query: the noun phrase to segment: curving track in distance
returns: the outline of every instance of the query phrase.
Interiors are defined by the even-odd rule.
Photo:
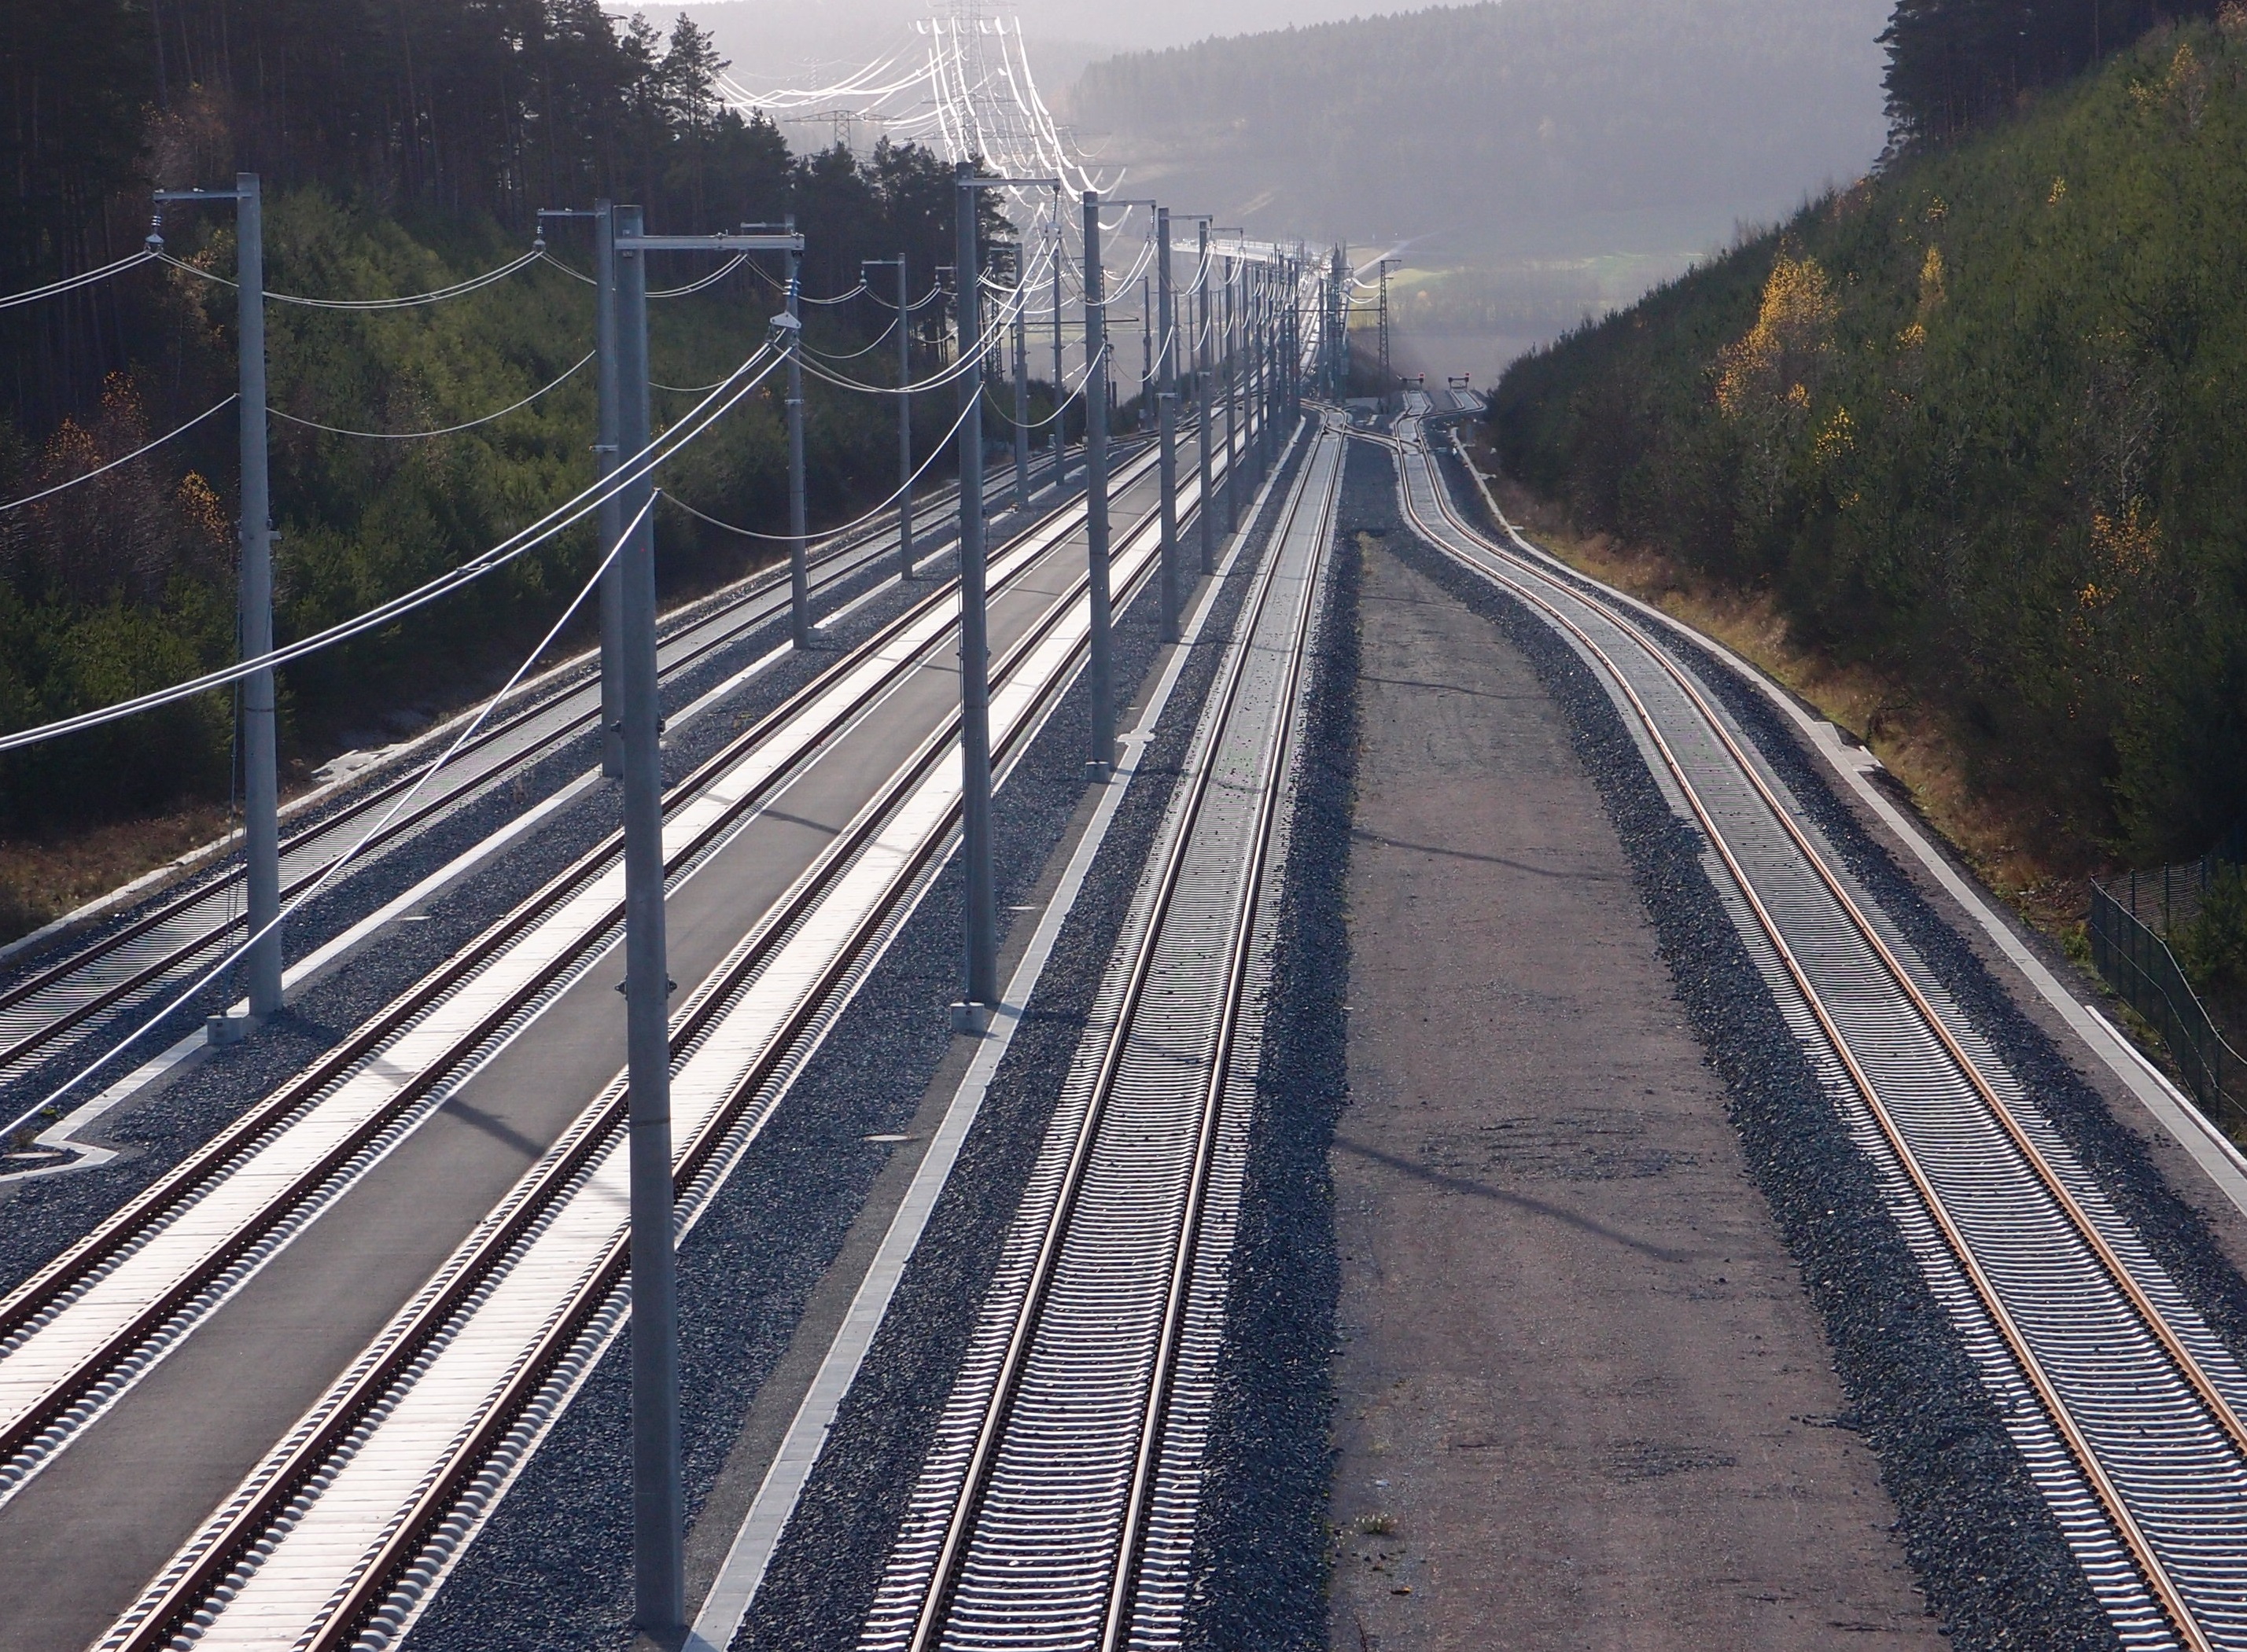
[[[150,900],[126,921],[30,968],[0,987],[0,1089],[38,1072],[45,1089],[81,1069],[120,1031],[120,1018],[151,1007],[215,960],[244,931],[239,861]],[[412,789],[421,769],[411,761],[283,836],[281,845],[282,897],[285,902],[309,888],[347,854],[359,870],[443,817],[524,775],[543,760],[596,728],[600,690],[588,653],[563,662],[520,690],[516,703],[468,742],[423,795],[386,826],[382,819],[397,799]],[[659,645],[659,671],[666,680],[686,674],[785,613],[789,602],[784,563],[691,611]],[[809,562],[815,601],[879,565],[894,550],[894,522],[857,531],[814,549]],[[66,1152],[47,1150],[14,1155],[0,1170],[19,1173],[69,1167]],[[928,535],[954,520],[953,504],[940,500],[921,508],[916,534]],[[1115,485],[1121,488],[1153,462],[1144,452],[1119,468]],[[434,754],[450,731],[447,724],[413,742],[416,751]],[[1011,479],[993,482],[987,496],[995,501],[1012,493]],[[1065,499],[1048,506],[1041,521],[1075,508]],[[786,653],[784,645],[749,669],[762,669]]]
[[[387,1644],[403,1632],[625,1315],[625,1082],[616,1076],[174,1556],[100,1642],[106,1647],[222,1646]],[[673,1020],[674,1176],[682,1223],[689,1225],[762,1127],[954,840],[960,797],[956,704],[895,763],[864,802],[686,999]],[[249,1145],[180,1212],[118,1225],[104,1243],[127,1270],[212,1205],[234,1269],[250,1268],[353,1169],[310,1165],[278,1197],[253,1159],[277,1151],[291,1126],[331,1140],[354,1083],[379,1090],[406,1072],[418,1104],[452,1083],[464,1050],[485,1048],[577,965],[554,948],[425,1062],[366,1062],[340,1083],[325,1075],[279,1127]],[[956,592],[932,594],[845,670],[807,687],[724,772],[707,777],[666,827],[675,884],[807,760],[909,685],[942,686],[956,638]],[[1033,617],[994,660],[994,757],[1003,766],[1020,754],[1080,666],[1088,627],[1084,576],[1061,573],[1066,530],[1048,525],[994,563],[994,591],[1042,574],[1050,580]],[[212,1259],[110,1341],[106,1376],[90,1362],[65,1422],[89,1421],[175,1338],[175,1322],[228,1287]],[[550,887],[572,959],[611,945],[620,928],[615,869],[589,860]],[[0,1361],[0,1376],[95,1300],[108,1274],[79,1259],[58,1271],[62,1311]],[[1145,520],[1119,544],[1114,569],[1120,602],[1153,577],[1160,529]],[[371,1116],[352,1132],[362,1155],[377,1145]],[[36,1474],[41,1435],[17,1464]]]
[[[1526,605],[1564,637],[1608,688],[1677,812],[1702,830],[1709,875],[1854,1138],[1874,1164],[1885,1201],[2006,1418],[2008,1428],[2124,1644],[2134,1648],[2247,1649],[2247,1371],[2203,1321],[1898,929],[1672,646],[1675,632],[1511,535],[1504,544],[1479,530],[1454,506],[1415,417],[1407,416],[1391,441],[1404,514],[1430,543]]]
[[[1328,428],[1300,472],[1216,681],[1164,826],[884,1572],[860,1644],[870,1649],[1109,1647],[1174,1642],[1182,1619],[1205,1429],[1246,1146],[1278,878],[1284,864],[1294,745],[1338,494],[1343,441]]]

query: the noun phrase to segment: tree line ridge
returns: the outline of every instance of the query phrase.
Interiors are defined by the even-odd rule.
[[[1772,597],[1804,646],[1880,672],[1908,709],[1939,718],[1966,755],[1977,789],[1999,799],[2063,867],[2117,857],[2144,864],[2196,853],[2247,811],[2247,454],[2238,443],[2247,367],[2247,16],[2235,3],[2210,20],[2155,26],[2086,78],[1941,142],[1924,136],[1872,176],[1512,366],[1495,393],[1490,419],[1503,468],[1588,529],[1655,548],[1697,577]]]

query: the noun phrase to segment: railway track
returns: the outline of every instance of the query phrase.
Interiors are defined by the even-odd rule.
[[[1031,1179],[861,1637],[867,1649],[1100,1647],[1175,1643],[1183,1618],[1201,1464],[1258,1056],[1277,879],[1285,860],[1291,758],[1339,487],[1342,438],[1322,433],[1293,488],[1198,730],[1192,751]]]
[[[320,1645],[344,1644],[411,1616],[381,1617],[393,1592],[424,1598],[429,1544],[450,1554],[521,1456],[620,1321],[621,1075],[577,1116],[118,1623],[106,1645],[162,1646],[174,1635],[256,1644],[280,1613]],[[605,953],[621,932],[621,886],[611,842],[586,855],[495,930],[488,944],[447,967],[0,1305],[0,1512],[274,1255]],[[954,709],[918,742],[674,1015],[674,1108],[682,1219],[688,1221],[755,1134],[949,841],[958,802]],[[673,891],[838,738],[909,685],[932,681],[956,634],[956,590],[933,592],[674,788],[665,837]],[[1035,613],[994,671],[994,747],[1003,761],[1018,752],[1076,666],[1086,628],[1083,577],[1059,571],[1055,553],[1077,523],[1051,519],[993,560],[994,596],[1021,584]],[[1125,600],[1152,570],[1160,531],[1148,512],[1118,546],[1116,589]]]
[[[0,989],[0,1089],[38,1071],[46,1088],[61,1082],[120,1031],[120,1018],[148,1008],[215,960],[244,931],[240,870],[237,864],[162,895],[86,945],[27,969]],[[420,768],[409,763],[283,836],[281,892],[285,901],[311,886],[347,855],[364,870],[386,850],[520,776],[598,727],[600,690],[586,654],[552,668],[523,691],[516,704],[468,742],[426,795],[385,825],[384,816],[399,796],[413,788]],[[662,638],[658,667],[666,681],[681,678],[786,613],[789,600],[784,567],[750,581],[721,601],[703,605]],[[896,527],[890,523],[851,534],[814,553],[809,563],[816,601],[881,563],[891,553]],[[929,534],[952,520],[952,505],[939,502],[917,519],[917,533]],[[0,1171],[57,1168],[51,1156],[24,1156]],[[1118,473],[1118,487],[1146,468],[1143,454]],[[442,728],[415,743],[431,750]],[[1008,491],[994,483],[994,500]]]
[[[1856,1143],[1873,1164],[1884,1201],[1957,1330],[2100,1603],[2126,1646],[2247,1649],[2247,1370],[2211,1330],[1898,928],[1688,666],[1657,623],[1520,541],[1497,543],[1457,509],[1412,416],[1392,440],[1404,514],[1432,545],[1524,603],[1564,637],[1608,688],[1677,811],[1701,829],[1711,881]]]

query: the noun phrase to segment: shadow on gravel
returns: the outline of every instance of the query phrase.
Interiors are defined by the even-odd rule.
[[[834,1652],[853,1647],[995,1263],[1001,1241],[1058,1095],[1221,650],[1206,643],[1196,652],[1045,973],[759,1591],[738,1643]],[[756,1393],[786,1351],[809,1295],[835,1258],[890,1150],[866,1138],[905,1129],[952,1043],[944,1007],[957,994],[961,882],[956,857],[943,869],[680,1250],[682,1440],[690,1527],[734,1444]],[[632,1647],[628,1346],[611,1348],[409,1638],[409,1652],[544,1652]],[[1014,922],[1083,795],[1089,710],[1080,678],[994,798],[1001,923]],[[1158,656],[1151,585],[1117,619],[1116,678],[1120,696],[1133,694]],[[1238,572],[1219,599],[1211,637],[1226,636],[1246,582]]]
[[[1724,1079],[1745,1156],[1821,1319],[1850,1413],[1834,1420],[1866,1438],[1900,1513],[1901,1537],[1927,1598],[1958,1647],[2066,1652],[2120,1645],[1944,1311],[1931,1294],[1880,1199],[1868,1164],[1850,1142],[1709,880],[1699,830],[1672,814],[1612,700],[1576,653],[1533,611],[1405,530],[1387,495],[1398,557],[1493,622],[1524,652],[1572,723],[1575,744],[1622,842],[1681,998],[1711,1065]]]
[[[1861,884],[1876,898],[1973,1026],[1997,1049],[2034,1102],[2144,1240],[2158,1261],[2234,1355],[2247,1362],[2247,1285],[2209,1230],[2202,1212],[2162,1177],[2141,1138],[2116,1118],[2107,1102],[1991,973],[1971,944],[1957,932],[1827,780],[1826,768],[1766,697],[1700,645],[1667,631],[1662,634],[1671,652],[1714,694],[1752,739]],[[1498,532],[1475,486],[1455,456],[1443,452],[1438,459],[1453,498],[1463,513]],[[1916,808],[1908,788],[1884,768],[1874,775],[1906,808]],[[2064,981],[2073,968],[2062,961],[2053,966]],[[1976,882],[1972,869],[1959,864],[1961,874]]]
[[[1356,531],[1367,524],[1357,446],[1352,445],[1345,475],[1326,611],[1321,620],[1274,949],[1272,984],[1212,1410],[1184,1639],[1188,1649],[1323,1648],[1327,1642],[1325,1514],[1334,1455],[1330,1444],[1331,1372],[1339,1284],[1328,1150],[1347,1097],[1348,879],[1356,772],[1361,560]]]

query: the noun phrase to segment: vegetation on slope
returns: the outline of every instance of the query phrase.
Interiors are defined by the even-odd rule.
[[[227,181],[237,167],[263,174],[269,290],[352,298],[427,290],[512,260],[529,246],[538,207],[583,207],[602,193],[645,203],[653,229],[703,230],[795,214],[806,235],[805,290],[819,296],[854,286],[862,258],[907,254],[916,294],[952,256],[952,168],[917,146],[793,156],[775,130],[719,106],[710,43],[683,19],[668,38],[608,19],[591,1],[284,0],[245,10],[209,0],[28,0],[0,35],[0,293],[130,253],[147,228],[149,188]],[[267,305],[278,638],[302,636],[411,586],[501,540],[593,479],[594,369],[591,288],[548,264],[450,304],[369,314]],[[190,676],[233,656],[236,444],[230,409],[147,456],[0,517],[0,730],[35,725]],[[183,271],[146,266],[65,299],[0,312],[0,502],[71,481],[213,406],[235,388],[234,290]],[[476,688],[542,631],[596,554],[588,526],[408,621],[283,673],[283,756],[298,772],[338,745],[394,738],[400,707],[436,708]],[[234,710],[215,695],[0,760],[0,832],[54,842],[112,821],[229,796]],[[785,528],[785,454],[778,376],[663,472],[666,489],[715,517],[770,535]],[[780,301],[771,276],[744,269],[698,296],[652,305],[652,377],[663,386],[709,386],[755,348]],[[810,501],[815,523],[864,509],[894,485],[894,404],[812,381],[807,384]],[[666,508],[659,515],[659,569],[672,586],[711,584],[775,552]],[[164,226],[171,253],[222,279],[235,268],[231,211],[173,208]],[[0,939],[87,891],[64,873],[12,874],[0,843]],[[837,354],[860,350],[889,325],[890,311],[866,301],[806,311],[809,345]],[[378,440],[322,431],[427,432],[504,409],[567,373],[566,380],[514,413],[433,440]],[[917,407],[924,454],[950,424],[950,395]],[[590,253],[582,227],[555,226],[553,254],[584,270]],[[889,382],[896,357],[886,346],[840,366],[849,376]],[[659,285],[708,273],[709,259],[670,258],[655,271]],[[659,427],[698,398],[657,391]],[[932,304],[913,323],[932,346],[944,318]]]
[[[2107,851],[2148,861],[2199,850],[2247,805],[2247,13],[2233,3],[2216,23],[2157,28],[2092,76],[1981,136],[1916,154],[1513,366],[1492,399],[1492,432],[1508,474],[1561,502],[1580,526],[1657,549],[1695,575],[1774,600],[1802,646],[1881,673],[1906,712],[1940,719],[1964,750],[1980,792],[2003,800],[2057,865]]]
[[[1883,41],[1890,51],[1887,83],[1895,138],[1903,147],[1950,140],[2016,108],[2024,93],[2075,77],[2162,21],[2213,17],[2221,0],[1899,0]]]

